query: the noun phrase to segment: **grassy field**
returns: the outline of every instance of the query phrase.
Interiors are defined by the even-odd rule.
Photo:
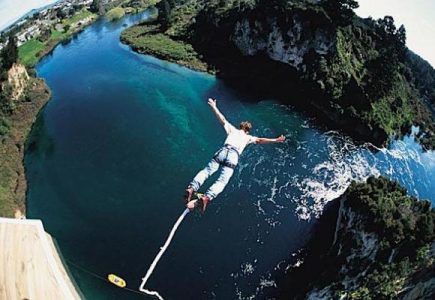
[[[80,26],[75,26],[78,22],[85,19],[89,17],[96,17],[96,15],[92,13],[85,9],[83,9],[70,18],[62,20],[62,25],[69,29],[65,32],[62,32],[54,29],[54,28],[51,29],[51,33],[48,39],[44,41],[42,41],[36,38],[30,40],[25,43],[18,48],[19,54],[19,61],[23,64],[28,67],[32,67],[38,62],[40,58],[44,55],[60,42],[69,38],[78,30],[82,27]]]
[[[122,18],[125,14],[125,10],[121,7],[116,7],[110,10],[106,13],[106,18],[108,18],[110,20],[116,20]]]
[[[27,66],[32,66],[36,64],[39,59],[38,54],[45,48],[45,44],[36,39],[31,39],[19,47],[18,51],[19,55],[19,59],[21,63]]]
[[[70,26],[80,21],[92,16],[96,16],[93,13],[85,9],[83,9],[80,11],[70,18],[69,18],[62,20],[62,25],[67,26],[65,25],[70,25]]]
[[[26,66],[33,67],[38,62],[41,57],[41,55],[47,47],[66,39],[71,36],[71,33],[64,33],[54,30],[53,29],[50,36],[47,41],[43,42],[37,39],[32,39],[28,41],[19,47],[19,61]]]

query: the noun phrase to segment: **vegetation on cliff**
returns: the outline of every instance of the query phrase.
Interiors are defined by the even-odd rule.
[[[43,81],[29,76],[24,66],[17,64],[18,58],[18,50],[14,38],[11,36],[6,47],[0,52],[0,216],[18,216],[25,211],[25,206],[24,202],[26,187],[24,168],[22,164],[24,153],[24,144],[34,119],[37,113],[49,98],[49,93]]]
[[[339,200],[341,204],[336,214],[332,207],[325,213],[326,219],[329,213],[337,217],[336,228],[332,231],[333,221],[318,227],[307,246],[308,253],[302,266],[293,269],[281,284],[281,297],[296,295],[301,298],[313,298],[376,299],[389,299],[405,297],[416,285],[419,279],[423,281],[432,276],[421,276],[425,273],[433,276],[435,268],[434,251],[431,247],[435,246],[435,211],[427,200],[419,200],[406,194],[406,190],[388,179],[371,177],[364,183],[353,183]],[[435,292],[435,285],[426,285],[430,290],[420,291],[424,294]]]
[[[435,239],[435,211],[428,200],[419,200],[414,197],[407,195],[407,191],[397,183],[384,178],[372,178],[368,179],[367,183],[353,183],[348,190],[345,195],[348,206],[356,212],[364,215],[366,220],[366,227],[368,231],[376,233],[379,239],[380,251],[378,255],[387,258],[390,254],[389,249],[400,247],[395,253],[396,257],[401,256],[407,256],[415,259],[418,249]]]
[[[165,39],[168,43],[191,49],[186,56],[206,62],[208,70],[216,70],[219,75],[238,82],[249,81],[251,86],[261,88],[272,96],[280,97],[288,101],[289,95],[298,92],[327,119],[358,138],[383,145],[391,135],[398,137],[410,132],[411,126],[416,124],[421,130],[419,140],[428,149],[435,148],[435,127],[432,115],[422,99],[431,99],[430,79],[421,79],[421,74],[433,74],[433,69],[422,61],[408,58],[408,51],[405,45],[406,32],[403,26],[396,28],[392,16],[377,20],[358,18],[353,11],[358,2],[351,0],[325,0],[321,1],[299,0],[215,0],[211,1],[191,0],[164,0],[157,4],[160,12],[158,21],[152,24],[152,30],[147,29],[149,24],[140,24],[124,32],[123,40],[135,49],[192,67],[191,59],[180,59],[179,47],[165,47],[154,41]],[[142,44],[154,44],[150,48]],[[298,105],[306,105],[301,103],[291,103]]]
[[[14,104],[11,98],[12,92],[11,87],[8,83],[8,71],[13,65],[17,61],[18,55],[18,50],[16,44],[15,38],[11,35],[8,39],[8,43],[0,52],[0,129],[0,133],[0,137],[8,132],[9,124],[7,120],[7,116],[12,112],[14,108]]]
[[[428,104],[431,108],[433,113],[435,113],[435,69],[425,60],[416,54],[408,50],[406,63],[413,75],[412,80],[415,87],[419,90],[420,94],[423,98]]]
[[[0,216],[19,216],[25,212],[25,201],[26,183],[23,163],[24,145],[37,114],[50,97],[50,93],[44,81],[35,77],[35,72],[33,68],[39,60],[61,42],[70,39],[73,35],[95,20],[97,15],[85,8],[77,9],[73,8],[68,18],[62,11],[58,11],[58,23],[43,30],[39,36],[28,41],[17,48],[14,36],[22,30],[22,25],[17,25],[8,32],[8,42],[0,53]],[[155,4],[157,0],[132,0],[104,1],[94,0],[91,8],[98,12],[99,8],[104,12],[121,5],[123,11],[136,12],[143,10],[150,5]],[[38,13],[33,17],[38,19]]]
[[[19,47],[17,47],[14,35],[15,29],[10,30],[8,42],[0,54],[0,189],[0,216],[14,217],[22,215],[25,211],[25,203],[26,183],[23,162],[25,142],[37,114],[50,97],[50,93],[44,81],[35,77],[33,67],[42,57],[48,53],[60,42],[70,38],[75,33],[95,19],[95,15],[84,8],[68,18],[63,18],[59,26],[63,28],[58,30],[54,27],[41,33],[39,37],[31,39]],[[31,76],[27,74],[26,66]]]

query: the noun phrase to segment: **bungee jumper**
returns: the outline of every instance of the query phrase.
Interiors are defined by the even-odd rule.
[[[234,172],[239,160],[239,156],[247,145],[252,144],[258,144],[281,143],[285,141],[285,137],[282,135],[277,138],[262,138],[249,135],[252,126],[250,122],[244,121],[240,123],[240,129],[237,129],[229,123],[217,107],[216,100],[209,98],[208,103],[218,120],[223,126],[227,134],[224,144],[215,154],[207,166],[196,175],[185,191],[186,208],[175,223],[164,245],[163,245],[151,264],[142,280],[139,291],[149,295],[154,296],[161,300],[164,298],[156,291],[149,290],[145,287],[159,261],[169,246],[178,228],[186,215],[197,207],[201,208],[202,212],[204,212],[209,202],[220,194],[224,189]],[[216,182],[207,190],[205,194],[198,193],[198,190],[208,177],[216,172],[221,166],[221,171],[220,175]],[[111,278],[113,283],[121,287],[123,284],[122,279],[115,275]]]
[[[238,163],[239,157],[247,145],[254,144],[262,144],[281,143],[285,141],[283,134],[276,138],[268,138],[256,137],[249,134],[252,127],[251,122],[245,121],[240,123],[239,129],[237,129],[230,123],[227,120],[217,107],[216,100],[209,98],[208,103],[220,123],[225,129],[227,136],[223,146],[216,152],[211,160],[206,167],[197,174],[186,188],[184,197],[187,209],[192,210],[198,207],[204,212],[209,202],[218,196],[222,192],[232,176]],[[221,172],[218,178],[203,195],[197,193],[199,189],[208,177],[215,173],[221,167]],[[193,195],[198,195],[197,199],[192,199]]]

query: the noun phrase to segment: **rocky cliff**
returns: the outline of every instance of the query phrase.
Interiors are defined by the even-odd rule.
[[[305,256],[303,265],[292,269],[282,282],[278,298],[287,299],[291,297],[311,299],[430,299],[435,295],[435,212],[428,201],[418,200],[407,195],[405,190],[395,183],[383,178],[370,178],[367,183],[352,184],[335,206],[330,208],[324,216],[331,219],[325,224],[321,218],[320,223],[307,247],[308,251]],[[336,217],[336,223],[331,221]]]
[[[428,149],[435,147],[435,125],[431,114],[423,99],[427,82],[414,79],[421,76],[419,72],[425,64],[407,59],[406,32],[403,26],[397,28],[392,17],[376,20],[359,18],[352,12],[357,2],[350,0],[333,1],[329,0],[242,0],[238,1],[164,0],[159,3],[160,16],[152,30],[142,29],[150,24],[140,24],[130,31],[139,33],[127,41],[136,49],[145,44],[144,52],[151,47],[153,55],[174,61],[181,61],[176,57],[170,59],[171,51],[179,55],[178,48],[187,49],[186,42],[194,47],[184,56],[200,58],[223,79],[239,88],[244,88],[259,98],[274,97],[298,107],[324,121],[330,126],[345,131],[357,139],[383,145],[392,137],[399,137],[409,132],[413,124],[421,128],[420,141]],[[173,50],[158,46],[156,41],[161,40],[162,35],[174,43]]]
[[[256,1],[255,4],[229,8],[223,13],[219,11],[219,5],[206,8],[199,13],[192,26],[193,30],[188,37],[203,56],[215,64],[217,69],[222,70],[223,76],[235,80],[249,80],[255,86],[260,86],[273,96],[280,96],[285,101],[297,105],[309,104],[308,110],[316,110],[315,115],[320,116],[350,133],[357,138],[377,144],[382,144],[391,136],[399,137],[409,131],[412,125],[420,126],[425,132],[425,139],[420,139],[428,149],[432,148],[435,129],[432,115],[422,101],[423,97],[415,87],[413,78],[419,76],[407,65],[406,56],[407,50],[405,45],[406,35],[404,27],[396,28],[393,18],[389,17],[380,20],[360,19],[349,9],[338,17],[336,11],[327,5],[331,1]],[[235,62],[236,67],[230,66],[241,57],[246,58],[246,64]],[[295,95],[303,100],[289,100]]]
[[[50,97],[48,88],[43,80],[30,77],[24,66],[14,62],[9,70],[0,70],[3,76],[0,79],[0,84],[2,88],[0,91],[0,216],[11,217],[19,217],[25,214],[25,203],[26,183],[23,163],[24,155],[24,145],[28,134],[39,110],[43,107]]]
[[[30,78],[25,67],[23,65],[15,63],[12,66],[8,71],[7,82],[11,90],[11,93],[10,98],[15,101],[20,99],[23,95],[27,86],[28,82]]]

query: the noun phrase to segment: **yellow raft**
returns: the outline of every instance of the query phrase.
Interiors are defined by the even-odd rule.
[[[113,274],[109,274],[107,277],[110,282],[119,287],[122,288],[126,287],[126,283],[125,280]]]

